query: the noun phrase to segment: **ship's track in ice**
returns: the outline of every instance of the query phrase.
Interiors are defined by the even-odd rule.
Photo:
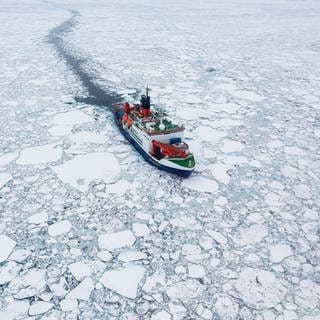
[[[76,98],[77,101],[86,103],[92,105],[106,108],[113,111],[114,102],[118,102],[121,100],[121,96],[111,89],[107,90],[100,87],[95,81],[95,75],[92,73],[88,73],[85,68],[86,59],[79,56],[75,55],[76,49],[69,48],[64,40],[64,36],[68,33],[72,31],[77,24],[77,17],[81,14],[75,10],[67,10],[71,13],[71,17],[66,20],[49,32],[47,38],[48,42],[53,46],[58,54],[65,62],[75,75],[76,74],[87,91],[89,96],[85,98]]]

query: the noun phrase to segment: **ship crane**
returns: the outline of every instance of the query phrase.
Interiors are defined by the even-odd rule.
[[[172,145],[159,142],[160,141],[153,140],[152,143],[153,149],[153,153],[156,154],[155,150],[156,152],[157,148],[159,148],[161,149],[161,153],[165,156],[167,156],[171,158],[176,157],[186,158],[188,156],[186,152],[185,151],[173,146]]]

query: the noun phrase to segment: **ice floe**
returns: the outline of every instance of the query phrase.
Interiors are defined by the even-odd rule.
[[[106,137],[103,135],[98,133],[83,131],[79,132],[77,132],[69,136],[70,139],[74,142],[79,144],[83,143],[98,144],[102,144],[106,142]]]
[[[65,221],[60,221],[53,224],[48,227],[48,233],[51,237],[55,237],[69,232],[71,230],[72,226],[72,224],[67,220],[63,220]]]
[[[5,235],[0,235],[0,263],[6,260],[8,260],[7,259],[13,250],[16,245],[16,242],[7,236]]]
[[[52,167],[52,169],[62,181],[71,185],[81,191],[87,191],[90,183],[94,180],[103,180],[109,183],[114,182],[116,177],[120,174],[120,167],[118,161],[114,155],[105,151],[100,153],[95,153],[75,156],[73,159],[66,162],[58,166]]]
[[[45,313],[51,309],[53,308],[54,304],[52,303],[41,301],[37,301],[33,303],[32,303],[30,307],[28,312],[30,316],[33,316]]]
[[[288,245],[280,244],[276,244],[278,245],[273,245],[269,247],[270,257],[271,262],[275,263],[279,263],[280,262],[287,257],[291,256],[293,253],[290,246]]]
[[[218,184],[214,181],[204,177],[198,176],[193,176],[188,179],[184,180],[183,181],[181,185],[186,188],[194,190],[199,192],[216,193],[218,190]]]
[[[80,261],[81,262],[76,262],[69,265],[68,267],[70,271],[77,281],[80,281],[91,274],[91,269],[89,265],[90,264],[85,263]]]
[[[86,278],[78,285],[66,295],[66,299],[77,299],[87,301],[89,298],[91,294],[91,293],[94,289],[94,284],[91,278],[87,277],[89,278]]]
[[[94,119],[80,110],[75,110],[71,111],[57,114],[54,116],[51,122],[52,124],[61,125],[72,125],[70,126],[81,124],[83,123],[94,122]]]
[[[54,162],[60,159],[62,155],[62,148],[53,144],[47,144],[49,145],[45,145],[39,146],[26,148],[21,151],[19,157],[16,161],[17,164],[22,165],[30,165],[43,163]]]
[[[3,173],[0,173],[0,188],[1,188],[7,184],[12,178],[12,175],[5,172],[1,172]]]
[[[105,272],[100,280],[103,285],[107,288],[113,290],[119,294],[132,299],[136,298],[137,294],[138,285],[139,285],[145,273],[144,267],[140,266],[132,266],[119,270],[111,270]]]
[[[133,245],[135,241],[135,238],[131,230],[126,230],[118,232],[114,233],[108,234],[99,235],[99,236],[98,240],[100,248],[109,250],[113,250],[124,247]]]

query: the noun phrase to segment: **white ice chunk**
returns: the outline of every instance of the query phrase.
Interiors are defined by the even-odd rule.
[[[0,173],[0,189],[8,182],[12,179],[12,175],[5,172],[1,172],[3,173]]]
[[[171,320],[172,318],[170,314],[168,312],[164,311],[162,311],[152,314],[151,319],[152,320]]]
[[[10,238],[5,235],[0,235],[0,263],[6,260],[8,260],[7,259],[13,250],[16,244],[16,242]]]
[[[302,184],[294,186],[294,192],[297,197],[303,199],[310,199],[312,195],[311,194],[310,188],[307,185]]]
[[[10,255],[9,259],[17,262],[21,262],[25,260],[26,258],[30,256],[31,252],[30,250],[26,249],[19,249],[15,251]]]
[[[28,314],[32,316],[41,314],[45,313],[51,309],[53,308],[54,304],[52,303],[41,301],[36,301],[30,306]]]
[[[89,278],[84,279],[81,283],[66,295],[66,299],[76,299],[83,300],[87,301],[89,298],[94,288],[94,284],[91,278],[87,277]]]
[[[263,97],[259,95],[254,92],[243,90],[233,90],[232,92],[231,90],[231,94],[236,97],[239,98],[251,101],[252,102],[259,102],[265,99]]]
[[[4,310],[0,311],[0,319],[7,320],[14,320],[19,319],[21,318],[26,319],[27,314],[26,314],[29,308],[29,302],[27,301],[13,301],[8,304]]]
[[[120,166],[117,159],[113,154],[106,152],[102,152],[100,153],[96,153],[84,155],[77,155],[73,159],[66,162],[61,165],[53,167],[53,171],[57,174],[60,179],[66,183],[68,183],[81,191],[88,191],[89,183],[94,180],[104,180],[110,183],[114,182],[118,176],[120,172]]]
[[[216,231],[208,229],[208,230],[205,231],[218,243],[225,244],[229,243],[228,242],[227,238],[220,233]]]
[[[33,215],[29,217],[28,218],[28,222],[32,224],[40,224],[44,223],[48,220],[48,216],[47,212],[40,212],[42,213],[38,213]]]
[[[53,237],[58,236],[62,234],[67,233],[71,230],[72,226],[70,222],[68,220],[64,220],[64,221],[57,222],[53,224],[48,227],[48,232],[51,237]]]
[[[132,246],[135,241],[135,238],[131,230],[124,230],[126,231],[122,231],[110,234],[104,234],[99,236],[98,239],[99,244],[100,248],[110,250],[112,250],[120,248],[127,246]]]
[[[83,112],[79,110],[75,110],[73,111],[61,113],[55,115],[52,121],[53,124],[62,125],[74,125],[91,122],[94,122],[94,119]]]
[[[82,132],[77,132],[69,136],[70,139],[78,144],[86,143],[101,144],[105,143],[106,142],[106,138],[104,135],[97,133],[93,132],[81,131]]]
[[[30,147],[25,149],[20,152],[20,155],[16,162],[16,163],[21,165],[36,164],[51,162],[52,162],[56,161],[60,159],[62,155],[62,148],[57,146],[53,144],[49,144],[47,145],[38,146],[34,147]]]
[[[12,153],[8,153],[1,155],[0,156],[0,167],[5,166],[17,158],[18,154],[19,153],[14,152]]]
[[[91,273],[90,265],[86,263],[82,262],[76,262],[74,263],[69,265],[68,267],[73,276],[75,277],[77,281],[81,281],[84,278],[90,275]]]
[[[61,125],[57,125],[52,127],[48,130],[51,135],[54,136],[65,136],[70,134],[72,129],[72,126]]]
[[[106,187],[106,193],[117,194],[115,195],[121,196],[125,195],[128,189],[129,190],[131,188],[132,184],[127,181],[123,180],[120,180],[115,183],[111,184],[108,184]]]
[[[134,223],[132,228],[135,235],[135,236],[139,237],[148,235],[149,233],[150,235],[150,230],[146,224],[138,223]]]
[[[143,277],[145,272],[145,268],[141,266],[133,266],[118,270],[111,270],[104,273],[100,281],[105,287],[114,291],[121,295],[132,299],[136,298],[138,286]]]
[[[234,320],[238,319],[238,315],[239,307],[237,303],[229,296],[225,294],[219,294],[215,303],[215,307],[217,311],[217,312],[221,318],[222,319]]]
[[[66,312],[71,311],[77,309],[78,305],[78,304],[76,299],[65,299],[60,301],[60,306],[62,310],[62,311]]]
[[[279,263],[280,262],[287,257],[291,256],[293,254],[290,246],[288,245],[283,245],[279,244],[277,245],[273,245],[269,247],[270,257],[271,262],[275,263]]]
[[[9,282],[15,278],[19,273],[22,268],[22,265],[15,263],[17,262],[10,261],[9,262],[2,266],[0,266],[0,285],[2,285]]]
[[[268,235],[268,231],[267,227],[263,224],[253,224],[246,228],[240,229],[240,232],[238,237],[237,238],[236,243],[239,245],[243,245],[254,244],[261,241],[262,239]]]
[[[208,179],[204,177],[198,176],[193,176],[189,178],[184,180],[183,181],[181,185],[186,188],[198,191],[200,192],[215,193],[218,191],[218,184],[213,180]]]
[[[229,140],[224,140],[223,145],[221,148],[221,150],[225,153],[239,152],[240,151],[244,148],[244,144],[238,141],[227,139]]]
[[[188,266],[188,274],[190,278],[202,278],[204,277],[206,273],[205,274],[205,269],[200,265],[193,264]]]
[[[40,293],[45,289],[46,283],[45,278],[46,270],[36,269],[32,269],[24,274],[20,275],[14,279],[9,283],[9,291],[18,292],[13,296],[18,299],[22,299],[35,296]]]
[[[226,136],[226,132],[213,129],[211,127],[205,126],[198,126],[194,131],[199,137],[200,138],[205,141],[212,142],[214,143],[218,141],[222,138]]]
[[[230,180],[230,175],[226,172],[229,170],[233,168],[233,166],[226,164],[220,163],[216,163],[210,166],[208,166],[208,167],[212,173],[215,179],[222,183],[227,184],[228,184]]]
[[[97,257],[103,261],[105,262],[110,261],[113,257],[111,253],[106,250],[102,251],[101,251],[97,253]]]
[[[235,288],[239,293],[240,298],[241,298],[245,305],[260,310],[268,308],[272,308],[282,301],[285,296],[287,290],[274,275],[273,273],[268,271],[250,268],[245,268],[240,274],[238,279],[235,282]]]
[[[135,261],[148,258],[147,257],[147,255],[141,252],[137,251],[125,251],[120,253],[118,259],[121,261],[126,262]]]

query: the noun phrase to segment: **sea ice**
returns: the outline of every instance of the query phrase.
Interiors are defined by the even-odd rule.
[[[75,277],[77,281],[80,281],[91,274],[91,270],[89,264],[82,262],[77,262],[70,264],[68,267],[73,276]]]
[[[239,142],[240,141],[230,140],[228,139],[223,141],[223,147],[222,145],[221,149],[224,153],[228,153],[237,152],[241,151],[244,147],[243,143]]]
[[[110,234],[104,234],[99,236],[98,240],[100,248],[109,250],[113,250],[124,247],[133,245],[135,241],[135,238],[131,230],[124,230],[126,231],[122,231]]]
[[[89,298],[91,294],[91,293],[94,289],[94,284],[91,278],[87,277],[89,278],[84,279],[79,285],[72,290],[66,295],[66,299],[76,299],[83,300],[87,301]]]
[[[140,237],[146,236],[146,235],[150,234],[151,231],[150,230],[146,224],[138,223],[134,223],[132,227],[133,233],[134,231],[135,236]]]
[[[225,294],[219,294],[215,303],[215,307],[221,319],[228,320],[234,320],[238,319],[238,315],[239,307],[237,303],[229,296]]]
[[[19,153],[13,152],[12,153],[8,153],[1,155],[0,156],[0,167],[6,166],[6,165],[10,163],[17,158],[18,154]]]
[[[163,310],[164,311],[162,311],[152,314],[151,319],[152,320],[170,320],[172,319],[171,315],[167,312]]]
[[[60,179],[66,183],[68,183],[81,191],[87,191],[89,187],[89,183],[94,180],[104,180],[110,183],[114,182],[120,172],[120,167],[118,161],[114,155],[105,151],[100,153],[95,153],[83,155],[78,155],[74,157],[74,159],[68,161],[58,166],[52,167],[52,170],[57,174]]]
[[[207,178],[199,176],[192,176],[188,179],[186,179],[182,181],[181,185],[186,188],[194,190],[199,192],[216,193],[218,190],[218,186],[216,182]]]
[[[49,145],[44,145],[40,146],[32,147],[27,148],[21,151],[19,157],[16,162],[16,163],[20,165],[37,164],[50,162],[54,162],[60,159],[62,155],[62,148],[57,146],[53,144],[47,144]]]
[[[93,132],[81,131],[82,132],[77,132],[69,136],[70,139],[75,142],[79,144],[85,143],[96,144],[102,144],[106,142],[106,138],[104,135],[97,133]]]
[[[63,220],[65,221],[60,221],[53,224],[48,227],[48,232],[51,237],[53,237],[58,236],[62,234],[67,233],[71,230],[72,226],[70,222],[67,220]]]
[[[51,309],[53,308],[54,304],[52,303],[41,301],[37,301],[30,305],[29,312],[28,312],[30,316],[33,316],[45,313]]]
[[[29,308],[29,302],[24,300],[22,301],[13,301],[8,304],[5,309],[0,311],[0,319],[7,320],[14,320],[22,318],[22,319],[26,319],[27,314],[26,314]]]
[[[121,252],[118,257],[119,260],[125,262],[135,261],[148,258],[147,257],[147,255],[141,252],[137,251],[124,251],[126,252]]]
[[[203,266],[194,264],[192,264],[188,266],[188,274],[190,278],[203,278],[205,275],[206,274],[204,269]]]
[[[62,310],[62,311],[66,312],[74,310],[78,307],[78,304],[76,299],[65,299],[60,301],[60,306]]]
[[[119,270],[111,270],[104,273],[100,281],[105,287],[114,291],[121,295],[132,299],[136,298],[137,294],[137,290],[138,286],[144,275],[145,271],[144,267],[140,266],[132,266]]]
[[[2,285],[9,282],[17,276],[22,268],[22,265],[15,263],[17,262],[10,261],[8,262],[2,266],[0,266],[0,285]]]
[[[72,126],[62,125],[55,125],[57,126],[53,126],[48,130],[49,132],[52,136],[65,136],[70,134],[72,129]]]
[[[8,260],[7,259],[13,250],[16,245],[16,242],[7,236],[5,235],[0,235],[0,263],[6,260]]]
[[[215,164],[208,166],[208,167],[212,173],[215,179],[220,182],[226,184],[228,184],[230,180],[230,175],[226,172],[229,170],[233,168],[233,166],[227,164],[219,163],[215,163]]]
[[[279,263],[280,262],[287,257],[291,256],[293,254],[290,246],[288,245],[276,244],[278,245],[273,245],[269,247],[270,257],[271,262],[275,263]]]
[[[303,199],[310,199],[312,195],[311,194],[310,188],[307,185],[302,184],[294,186],[294,192],[297,197]]]
[[[72,111],[56,114],[52,120],[52,124],[61,125],[72,125],[70,126],[81,124],[83,123],[94,122],[94,119],[83,112],[79,110],[76,110]]]
[[[40,212],[42,213],[38,213],[33,215],[29,217],[28,218],[28,222],[32,224],[40,224],[44,223],[48,220],[48,216],[47,212]]]
[[[272,308],[282,301],[287,291],[287,290],[274,275],[273,273],[268,271],[250,268],[244,268],[240,273],[239,278],[235,282],[235,288],[238,292],[240,297],[245,305],[259,310],[267,308]]]
[[[216,231],[207,229],[206,231],[217,243],[226,244],[227,244],[228,241],[227,238],[220,233]]]
[[[5,172],[1,172],[3,173],[0,173],[0,189],[8,182],[12,179],[12,175]]]
[[[106,185],[106,193],[117,194],[115,195],[121,196],[125,195],[132,186],[132,184],[125,180],[120,180],[114,183]]]
[[[218,142],[220,139],[226,136],[226,132],[213,129],[211,127],[205,126],[200,126],[196,128],[194,132],[199,136],[202,140],[214,143]]]

